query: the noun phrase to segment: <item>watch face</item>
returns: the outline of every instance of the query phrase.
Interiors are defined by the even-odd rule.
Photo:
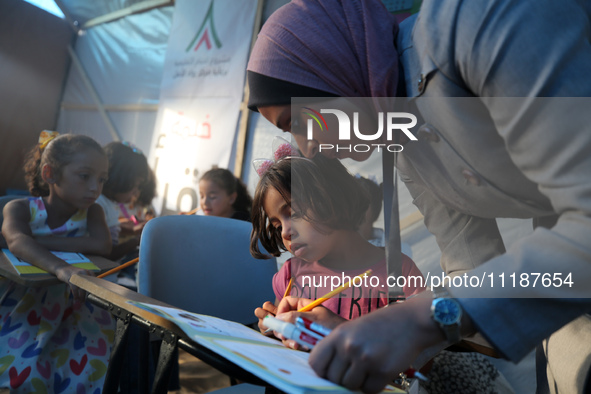
[[[454,300],[446,298],[436,299],[434,305],[433,316],[435,320],[443,325],[450,325],[458,323],[461,317],[461,310],[458,303]]]

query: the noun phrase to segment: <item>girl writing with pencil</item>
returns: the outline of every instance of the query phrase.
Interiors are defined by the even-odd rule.
[[[100,392],[105,375],[114,333],[114,323],[110,314],[84,301],[84,292],[69,282],[73,274],[93,275],[88,271],[70,265],[49,251],[58,251],[108,255],[111,250],[111,240],[101,207],[95,203],[107,178],[108,160],[101,146],[91,138],[80,135],[61,135],[43,131],[38,145],[33,148],[25,165],[25,171],[31,197],[11,201],[5,206],[2,233],[12,254],[54,275],[63,283],[46,287],[27,287],[0,277],[0,346],[1,350],[0,387],[9,387],[11,392]]]
[[[268,302],[254,312],[259,319],[259,327],[264,331],[262,320],[267,314],[275,314],[277,302],[287,295],[311,299],[317,299],[352,278],[371,269],[373,280],[365,278],[361,286],[353,286],[323,303],[325,307],[345,319],[353,319],[388,304],[388,297],[386,283],[386,266],[384,249],[370,244],[356,231],[369,205],[368,197],[339,161],[320,157],[314,161],[300,157],[288,156],[272,164],[263,164],[258,170],[261,177],[256,189],[253,206],[253,231],[251,239],[251,253],[258,258],[265,257],[258,247],[259,241],[270,254],[278,257],[282,250],[288,250],[293,255],[274,277],[273,288],[277,299],[275,304]],[[423,276],[412,260],[403,255],[403,276]],[[420,292],[423,288],[415,287],[410,282],[404,289],[406,297]],[[290,152],[287,142],[282,150],[291,156],[296,150]]]
[[[375,311],[388,303],[387,286],[381,287],[387,276],[384,249],[373,245],[357,232],[369,206],[369,200],[363,189],[338,160],[318,155],[312,160],[300,157],[296,149],[286,143],[276,151],[276,162],[265,161],[256,169],[261,177],[255,192],[253,207],[253,230],[251,238],[251,253],[259,259],[265,256],[258,248],[259,241],[269,253],[278,256],[282,250],[288,250],[293,255],[273,278],[273,287],[276,297],[276,303],[268,301],[255,310],[261,332],[272,335],[262,322],[266,315],[275,315],[290,322],[297,316],[306,316],[332,329],[344,322]],[[428,373],[429,381],[420,383],[430,394],[446,394],[452,392],[511,392],[503,375],[481,354],[442,351],[420,371]],[[412,284],[423,284],[421,272],[410,258],[402,254],[402,273],[407,279],[404,293],[407,298],[425,290]],[[361,286],[352,285],[337,294],[340,289],[334,289],[332,297],[327,295],[336,287],[359,275],[364,279]],[[299,345],[292,339],[287,339],[280,336],[286,346],[298,349]],[[320,308],[315,305],[326,296]],[[325,278],[334,282],[323,283]]]

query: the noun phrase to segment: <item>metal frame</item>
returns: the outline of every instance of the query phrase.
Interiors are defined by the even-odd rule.
[[[171,368],[176,348],[182,349],[225,374],[235,379],[257,385],[269,387],[268,383],[239,367],[207,348],[194,342],[180,331],[178,333],[170,329],[158,325],[142,317],[135,314],[117,301],[108,301],[93,293],[89,287],[87,301],[106,310],[117,319],[117,323],[113,348],[103,388],[104,393],[117,392],[121,375],[121,368],[125,354],[129,331],[132,324],[140,327],[141,336],[139,349],[140,355],[140,363],[138,389],[139,393],[149,393],[149,381],[148,348],[150,344],[150,337],[160,339],[161,342],[151,394],[166,394],[171,374]],[[137,296],[149,300],[149,298],[138,294]],[[81,282],[77,284],[86,287]]]
[[[250,92],[247,79],[245,79],[245,83],[243,96],[243,100],[240,107],[241,114],[238,134],[237,139],[234,173],[236,177],[241,178],[243,173],[245,152],[246,150],[246,143],[248,136],[248,131],[250,123],[251,113],[247,106]],[[261,28],[264,8],[266,0],[258,0],[249,53],[249,56],[255,43],[258,33]]]
[[[110,22],[131,15],[148,11],[152,9],[173,4],[175,0],[147,0],[113,12],[93,18],[84,23],[81,28],[84,30],[101,24]]]
[[[61,0],[54,0],[54,1],[58,7],[62,12],[63,13],[66,20],[68,22],[72,29],[76,34],[79,32],[80,28],[78,21],[73,18]]]

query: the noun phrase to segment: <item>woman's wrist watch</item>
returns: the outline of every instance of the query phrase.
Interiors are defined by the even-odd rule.
[[[462,316],[462,308],[458,301],[450,297],[450,294],[446,288],[442,286],[438,287],[433,287],[433,299],[431,307],[431,315],[433,319],[440,327],[443,331],[449,343],[453,344],[458,342],[461,340],[460,327],[460,323]]]

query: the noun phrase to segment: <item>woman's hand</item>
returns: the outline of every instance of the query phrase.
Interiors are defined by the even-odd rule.
[[[69,265],[56,269],[56,275],[59,280],[69,285],[71,291],[74,298],[74,306],[76,307],[80,305],[80,303],[85,301],[86,296],[86,292],[78,287],[69,282],[72,275],[76,274],[80,275],[84,275],[95,276],[94,272],[82,269],[74,266]]]
[[[446,342],[443,333],[430,316],[431,298],[416,298],[405,301],[399,305],[393,305],[375,311],[357,319],[342,324],[335,328],[331,334],[319,342],[311,352],[309,363],[318,375],[352,390],[359,390],[372,393],[380,391],[400,373],[410,367],[419,354],[425,349]]]
[[[266,336],[273,336],[273,331],[267,332],[266,331],[268,328],[262,324],[264,318],[268,315],[275,316],[277,312],[277,308],[274,304],[268,301],[263,304],[262,308],[256,308],[254,314],[259,319],[258,324],[259,329],[262,334]]]

